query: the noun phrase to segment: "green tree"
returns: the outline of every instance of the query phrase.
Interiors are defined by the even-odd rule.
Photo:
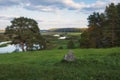
[[[117,44],[115,45],[120,46],[120,4],[119,2],[117,6],[116,4],[118,16],[117,20],[118,19],[117,23],[118,25],[116,28],[116,32],[115,30],[117,38],[116,44],[117,42]]]
[[[70,49],[74,49],[75,47],[73,40],[70,40],[67,45],[67,48]]]
[[[103,24],[105,20],[105,18],[104,14],[100,14],[95,12],[93,14],[88,17],[89,26],[88,24],[89,27],[87,31],[83,33],[88,35],[85,35],[85,37],[89,38],[85,40],[89,40],[88,39],[90,40],[86,42],[86,44],[89,43],[89,47],[98,48],[102,47],[103,46],[102,43],[102,39],[103,35],[102,32]],[[82,36],[81,36],[82,38],[84,37]]]
[[[113,4],[115,3],[111,3],[108,7],[107,5],[105,12],[107,19],[108,25],[107,23],[108,27],[107,33],[110,33],[107,35],[111,35],[111,45],[112,47],[116,46],[116,42],[117,38],[116,33],[116,27],[117,27],[119,22],[118,21],[118,14],[116,5]]]
[[[90,45],[89,46],[90,47],[96,48],[105,47],[113,47],[120,46],[120,3],[117,5],[116,5],[113,3],[111,3],[111,4],[107,6],[104,13],[98,13],[94,12],[93,14],[88,17],[89,27],[86,32],[84,32],[81,36],[81,44],[80,42],[81,46]],[[85,44],[86,39],[87,40],[86,44]],[[86,46],[87,49],[88,46],[87,46]],[[85,41],[83,41],[84,39]]]
[[[21,47],[24,52],[25,50],[24,45],[26,45],[26,50],[32,50],[32,49],[36,43],[36,45],[39,45],[40,49],[44,49],[45,47],[44,48],[45,44],[45,41],[41,35],[40,32],[40,30],[39,30],[37,22],[35,20],[23,17],[19,17],[21,18],[15,18],[15,19],[11,21],[11,25],[6,28],[6,34],[8,34],[12,35],[12,39],[14,44],[20,44]]]
[[[81,36],[80,41],[79,39],[80,43],[80,47],[83,48],[89,48],[90,42],[89,44],[90,39],[89,41],[89,35],[88,31],[86,31],[82,33]]]

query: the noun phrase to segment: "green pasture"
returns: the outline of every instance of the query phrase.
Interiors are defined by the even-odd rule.
[[[72,39],[75,45],[75,48],[79,48],[80,46],[78,45],[80,45],[79,41],[81,33],[79,32],[70,32],[66,33],[58,32],[45,32],[47,33],[42,33],[43,37],[49,42],[47,43],[48,45],[47,44],[48,49],[59,49],[61,46],[63,49],[67,49],[67,45],[70,40]],[[63,40],[57,39],[60,37],[53,37],[55,36],[52,36],[56,34],[62,35],[68,37],[68,39]]]
[[[73,51],[76,57],[76,61],[74,62],[64,62],[63,59],[64,55],[69,51],[68,49],[60,50],[50,50],[38,51],[24,52],[18,53],[4,54],[0,54],[0,80],[120,80],[120,48],[108,48],[106,49],[73,49]]]

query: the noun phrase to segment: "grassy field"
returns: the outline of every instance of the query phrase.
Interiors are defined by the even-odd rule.
[[[66,34],[66,32],[43,32],[40,34],[45,35],[51,35],[60,34],[58,35]],[[72,36],[70,35],[77,36],[81,34],[81,32],[80,32],[67,32],[67,35],[69,35]]]
[[[80,46],[79,45],[79,41],[81,33],[79,32],[70,32],[66,33],[62,32],[45,32],[47,33],[42,33],[43,37],[48,41],[49,41],[47,44],[47,49],[59,49],[61,46],[63,49],[67,49],[67,45],[70,40],[72,39],[75,45],[75,48],[79,48]],[[68,37],[68,39],[63,40],[57,39],[60,37],[53,37],[55,36],[52,36],[56,34],[62,35]]]
[[[62,60],[65,54],[68,53],[69,50],[65,49],[66,50],[52,50],[38,51],[28,52],[18,53],[4,54],[0,54],[0,80],[120,80],[120,48],[109,48],[107,49],[73,49],[73,51],[77,59],[75,62],[62,62]]]

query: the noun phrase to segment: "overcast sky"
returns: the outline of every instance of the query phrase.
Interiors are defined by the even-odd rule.
[[[0,29],[6,29],[4,28],[8,25],[10,25],[10,21],[14,19],[12,18],[19,17],[26,17],[31,18],[37,21],[40,29],[58,28],[68,27],[67,28],[75,27],[79,28],[83,27],[87,27],[88,23],[87,21],[87,17],[92,13],[96,11],[99,12],[103,12],[106,6],[112,2],[114,2],[116,4],[120,2],[120,0],[0,0]]]

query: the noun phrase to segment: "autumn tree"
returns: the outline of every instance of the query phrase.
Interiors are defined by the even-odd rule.
[[[86,48],[87,48],[89,47],[87,46],[95,48],[99,48],[103,46],[102,43],[102,39],[103,35],[102,32],[103,24],[105,20],[103,19],[105,19],[104,14],[100,14],[95,12],[93,14],[88,17],[88,21],[89,23],[88,27],[89,27],[81,36],[81,41],[80,39],[81,43],[80,41],[81,46],[80,44],[81,47],[85,47],[84,43],[85,45],[86,43]]]
[[[81,40],[81,47],[85,46],[87,44],[88,44],[90,48],[94,48],[109,47],[116,47],[120,46],[120,3],[116,5],[113,3],[111,3],[111,4],[107,6],[104,13],[101,13],[95,12],[91,15],[88,18],[88,24],[89,22],[88,29],[87,28],[86,32],[82,33]],[[83,40],[87,40],[86,44],[85,43]],[[88,47],[87,45],[86,49]]]

